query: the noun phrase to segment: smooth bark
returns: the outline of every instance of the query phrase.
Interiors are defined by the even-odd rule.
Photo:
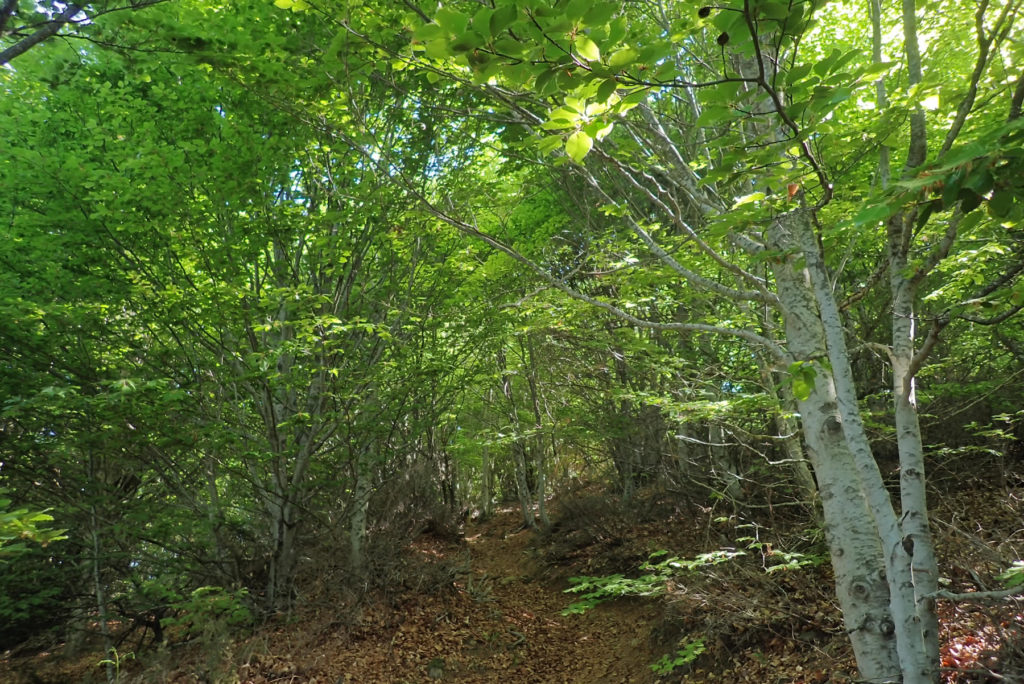
[[[897,681],[901,673],[885,571],[885,560],[874,517],[866,502],[857,465],[844,431],[835,382],[828,371],[826,333],[811,285],[810,275],[792,248],[798,245],[791,224],[809,221],[803,211],[779,218],[766,235],[769,248],[789,252],[790,256],[773,267],[789,351],[795,360],[814,364],[817,375],[809,396],[798,402],[804,436],[817,481],[825,520],[825,532],[836,580],[836,592],[863,680],[875,683]]]

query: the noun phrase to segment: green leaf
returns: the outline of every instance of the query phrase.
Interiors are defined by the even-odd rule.
[[[866,80],[875,80],[879,77],[887,73],[896,64],[892,62],[876,62],[865,68],[861,75],[862,78]]]
[[[614,123],[609,123],[599,120],[592,122],[583,128],[584,132],[596,140],[602,140],[614,129]]]
[[[482,34],[491,37],[490,28],[490,20],[494,13],[493,9],[487,7],[483,7],[473,16],[472,23],[473,28]]]
[[[791,85],[803,79],[810,73],[813,66],[812,64],[801,64],[795,66],[785,74],[784,81],[786,85]]]
[[[799,361],[789,365],[789,370],[792,388],[795,398],[800,401],[804,401],[808,399],[814,388],[816,375],[816,371],[812,363],[808,362]]]
[[[552,136],[547,136],[538,140],[537,147],[542,153],[550,153],[562,145],[563,140],[561,135],[550,135]]]
[[[579,55],[589,61],[600,61],[600,51],[596,43],[588,36],[584,34],[581,34],[576,37],[574,44]]]
[[[620,6],[618,3],[604,2],[595,5],[588,10],[583,17],[583,22],[586,26],[593,27],[605,24],[611,20],[615,13],[619,10]]]
[[[446,31],[450,34],[455,35],[459,35],[465,31],[469,20],[468,16],[445,7],[438,10],[434,18],[437,23]]]
[[[426,42],[444,37],[445,33],[441,26],[435,23],[431,23],[421,25],[414,31],[413,36],[414,39],[421,42]],[[279,1],[290,2],[293,0],[280,0]]]
[[[723,105],[712,105],[705,108],[697,119],[694,125],[697,127],[704,127],[715,126],[727,123],[733,119],[733,112],[730,107]]]
[[[566,140],[565,150],[568,156],[576,162],[580,164],[585,157],[593,147],[593,140],[585,131],[576,131]]]
[[[626,47],[617,51],[610,56],[607,63],[609,67],[618,69],[634,63],[639,56],[639,52],[630,47]]]
[[[887,204],[879,204],[877,205],[870,205],[861,210],[854,218],[852,222],[855,225],[861,225],[874,224],[887,219],[897,210]]]
[[[444,59],[453,56],[447,39],[439,38],[426,43],[425,54],[429,57],[435,59]]]
[[[614,112],[622,114],[639,105],[645,102],[650,91],[646,88],[642,88],[630,93],[614,106]]]
[[[768,2],[760,7],[760,11],[763,16],[770,19],[780,20],[785,20],[789,14],[789,9],[788,5],[780,2]]]
[[[592,2],[591,0],[571,0],[568,5],[564,10],[560,10],[560,13],[563,12],[565,17],[574,22],[581,20],[591,6]]]
[[[963,187],[958,194],[961,210],[964,214],[968,214],[980,206],[983,198],[976,192],[969,188]]]
[[[596,96],[597,101],[602,102],[607,102],[616,91],[618,84],[616,79],[611,78],[602,82],[597,91]]]
[[[1009,188],[1002,188],[994,192],[988,204],[989,213],[994,217],[1003,218],[1007,217],[1011,213],[1015,199],[1015,193]]]
[[[490,33],[492,37],[497,37],[516,20],[517,14],[517,9],[515,5],[503,5],[495,10],[491,16],[489,21]]]
[[[816,63],[813,68],[814,72],[820,76],[823,76],[829,72],[842,55],[842,54],[838,48],[834,48],[830,54],[830,55]]]
[[[468,52],[476,49],[480,47],[485,43],[485,39],[478,33],[474,31],[465,31],[456,38],[451,44],[451,48],[459,52]]]
[[[733,208],[735,208],[765,199],[765,192],[754,192],[739,198],[733,203]]]

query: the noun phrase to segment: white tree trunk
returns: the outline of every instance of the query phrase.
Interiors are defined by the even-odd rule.
[[[826,364],[826,332],[812,291],[809,275],[793,249],[795,236],[783,217],[767,235],[769,248],[791,254],[784,262],[775,264],[773,269],[784,320],[788,349],[795,360],[813,363],[818,374],[808,397],[798,402],[804,436],[817,480],[825,522],[825,532],[836,580],[836,592],[862,677],[866,682],[879,683],[897,681],[900,675],[900,665],[894,635],[895,626],[891,615],[889,591],[885,578],[885,561],[874,517],[866,502],[857,465],[844,431],[835,384]]]
[[[932,681],[938,681],[939,645],[939,628],[934,596],[938,589],[938,567],[928,519],[924,457],[915,393],[914,369],[915,343],[914,305],[916,296],[916,285],[907,275],[907,262],[898,247],[890,241],[890,283],[893,300],[891,360],[893,367],[893,385],[896,434],[900,461],[901,523],[905,546],[910,557],[916,604],[916,615],[931,668],[929,676]]]
[[[853,458],[861,491],[873,517],[875,529],[882,546],[885,563],[885,577],[889,588],[891,617],[895,630],[896,644],[903,684],[932,684],[935,665],[931,660],[923,637],[915,595],[911,559],[913,539],[905,537],[873,455],[861,418],[842,320],[814,231],[809,212],[801,209],[780,217],[777,223],[782,234],[788,236],[787,247],[797,247],[805,259],[820,323],[823,329],[842,433]]]

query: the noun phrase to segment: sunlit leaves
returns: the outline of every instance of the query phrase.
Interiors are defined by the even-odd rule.
[[[281,9],[290,10],[294,12],[300,12],[309,9],[310,5],[304,0],[274,0],[274,5]]]
[[[565,149],[567,155],[577,163],[581,163],[584,158],[591,150],[593,146],[593,138],[584,131],[577,131],[570,135],[566,142]]]
[[[814,389],[815,380],[817,376],[817,372],[813,364],[809,362],[798,361],[791,364],[788,369],[791,386],[794,396],[800,401],[806,401],[810,396]]]
[[[599,61],[601,57],[600,51],[596,43],[588,36],[584,34],[579,34],[574,43],[578,53],[585,59],[589,61]]]

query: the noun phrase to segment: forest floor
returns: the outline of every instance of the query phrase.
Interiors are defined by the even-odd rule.
[[[829,564],[814,565],[813,547],[796,532],[785,533],[714,511],[649,502],[647,517],[622,516],[611,498],[589,493],[555,507],[556,528],[547,536],[524,530],[517,510],[504,510],[486,522],[467,524],[460,536],[422,534],[404,557],[409,571],[404,585],[357,610],[339,608],[345,599],[326,591],[308,601],[300,614],[261,629],[243,641],[209,634],[202,644],[166,647],[123,660],[121,682],[277,684],[412,683],[452,682],[477,683],[597,684],[691,682],[846,684],[856,681],[852,655],[834,602]],[[935,514],[937,541],[953,591],[988,588],[987,584],[1024,541],[1024,492],[998,490],[982,498],[976,490],[945,496]],[[944,682],[1023,682],[1024,608],[1015,603],[942,605]],[[742,549],[744,555],[673,578],[660,596],[612,600],[582,614],[562,615],[574,596],[565,592],[569,576],[625,573],[633,577],[650,554],[663,548],[685,559],[716,549]],[[104,681],[99,654],[69,660],[56,650],[28,655],[0,655],[0,681],[12,684]],[[655,673],[650,665],[694,644],[704,648],[695,658],[667,673]],[[781,559],[807,563],[795,569],[765,572]],[[970,530],[961,529],[957,520],[973,520]]]

